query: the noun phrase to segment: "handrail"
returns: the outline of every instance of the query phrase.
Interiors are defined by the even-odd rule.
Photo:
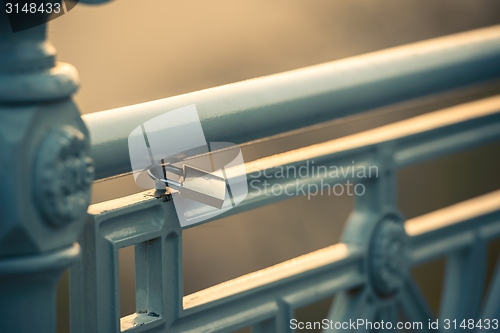
[[[399,102],[494,78],[500,76],[500,25],[425,41],[302,69],[159,100],[86,115],[83,119],[89,128],[97,180],[131,171],[127,142],[128,136],[135,127],[158,115],[187,105],[196,104],[207,142],[227,142],[241,143],[250,141]]]

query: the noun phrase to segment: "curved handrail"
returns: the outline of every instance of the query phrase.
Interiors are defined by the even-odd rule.
[[[410,99],[423,96],[500,76],[500,25],[416,43],[288,72],[150,102],[104,111],[82,116],[89,129],[97,180],[131,171],[127,141],[132,130],[146,121],[166,112],[188,105],[196,105],[207,142],[227,142],[242,143],[365,111]]]

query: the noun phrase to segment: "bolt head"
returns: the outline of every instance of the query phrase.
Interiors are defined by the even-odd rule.
[[[371,257],[369,262],[371,275],[373,284],[373,288],[379,296],[387,297],[395,294],[400,290],[403,285],[407,275],[409,267],[409,263],[408,238],[403,225],[400,221],[390,220],[383,220],[374,232],[373,239],[369,252]]]

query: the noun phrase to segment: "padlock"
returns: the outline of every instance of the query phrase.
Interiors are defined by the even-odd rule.
[[[180,167],[169,164],[165,164],[152,167],[148,170],[148,174],[155,182],[157,190],[162,190],[158,184],[163,184],[168,187],[178,191],[181,196],[219,209],[221,209],[225,201],[227,188],[225,179],[216,175],[194,167],[184,164]],[[178,180],[167,179],[166,173],[167,171],[180,177]]]

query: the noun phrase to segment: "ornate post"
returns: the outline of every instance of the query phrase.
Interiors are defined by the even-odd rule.
[[[56,332],[56,286],[62,272],[79,257],[80,248],[76,241],[83,225],[90,200],[90,188],[93,172],[89,151],[88,132],[71,97],[77,88],[78,80],[76,71],[71,65],[55,62],[55,49],[46,39],[46,25],[42,24],[26,30],[13,33],[3,3],[0,13],[0,248],[0,332]],[[37,14],[36,20],[48,18]]]

